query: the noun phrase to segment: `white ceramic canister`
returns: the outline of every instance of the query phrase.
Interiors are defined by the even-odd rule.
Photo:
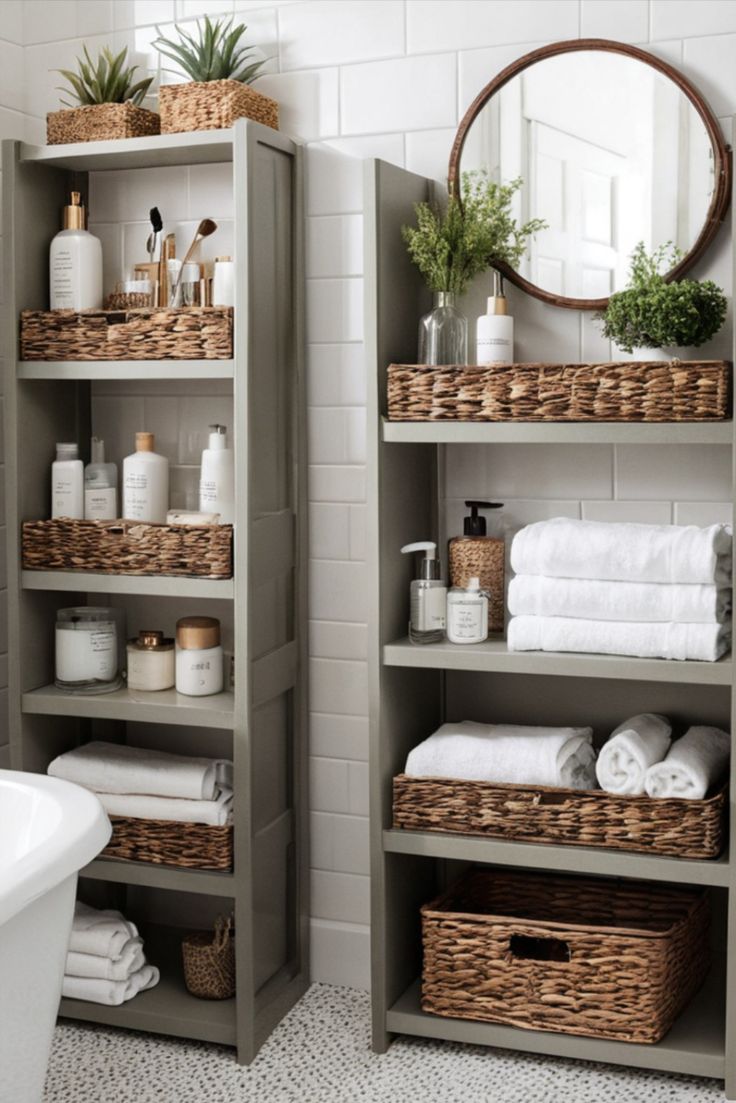
[[[127,682],[129,690],[152,692],[165,690],[175,686],[175,650],[174,639],[165,637],[162,631],[154,630],[141,630],[136,638],[130,639],[127,644]]]
[[[72,693],[91,694],[110,692],[122,686],[119,671],[119,641],[121,634],[121,610],[102,607],[72,607],[58,610],[56,619],[55,638],[55,685]]]
[[[488,593],[481,589],[479,578],[473,577],[469,580],[467,588],[453,587],[447,593],[447,625],[446,629],[448,641],[454,644],[470,644],[484,642],[488,637],[488,616],[489,602]]]
[[[223,688],[223,651],[220,640],[220,622],[216,618],[197,616],[178,619],[176,627],[176,691],[189,696],[206,696],[221,692]]]
[[[212,293],[212,306],[234,307],[234,262],[230,256],[222,256],[216,258],[214,266]]]

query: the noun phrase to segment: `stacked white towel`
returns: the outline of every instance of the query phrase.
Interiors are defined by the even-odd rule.
[[[62,991],[63,997],[117,1006],[158,983],[160,975],[156,967],[146,962],[143,950],[143,942],[135,925],[116,910],[96,910],[77,900],[66,962]]]

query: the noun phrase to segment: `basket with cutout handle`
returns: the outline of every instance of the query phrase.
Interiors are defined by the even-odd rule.
[[[186,935],[182,942],[182,952],[185,984],[191,995],[203,999],[219,1000],[233,997],[236,989],[233,915],[218,917],[214,925],[214,931],[197,931]]]

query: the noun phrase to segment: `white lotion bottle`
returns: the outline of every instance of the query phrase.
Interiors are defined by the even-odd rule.
[[[154,434],[149,432],[137,432],[136,437],[136,451],[123,460],[123,515],[125,519],[154,523],[165,523],[168,509],[169,493],[169,459],[154,452],[155,442]]]
[[[63,208],[63,229],[56,234],[51,243],[49,256],[50,310],[67,309],[77,311],[102,308],[103,297],[102,247],[99,240],[85,229],[85,208],[81,205],[79,192],[71,192],[71,203]]]
[[[105,462],[104,441],[92,436],[91,441],[91,462],[84,468],[84,516],[86,520],[114,520],[118,518],[117,505],[117,468],[115,464]]]
[[[227,430],[225,426],[214,424],[209,426],[209,447],[202,451],[199,503],[199,510],[203,513],[219,513],[219,524],[234,524],[234,452],[227,445]]]
[[[407,554],[422,551],[426,554],[421,562],[419,577],[412,581],[410,587],[410,608],[409,639],[414,644],[426,644],[442,642],[445,634],[447,589],[445,582],[441,578],[441,565],[436,556],[436,544],[432,542],[417,542],[403,546],[401,552]]]
[[[78,445],[74,443],[56,443],[56,458],[51,467],[51,518],[84,519],[84,466],[78,454]]]
[[[483,366],[494,365],[502,366],[514,363],[514,320],[508,313],[508,304],[504,292],[502,277],[495,269],[493,275],[493,293],[487,300],[487,313],[478,318],[476,326],[476,363]]]

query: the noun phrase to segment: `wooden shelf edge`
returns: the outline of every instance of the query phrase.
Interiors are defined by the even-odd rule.
[[[78,872],[81,877],[121,884],[145,886],[228,898],[235,896],[235,881],[233,873],[161,865],[110,858],[99,857]]]

